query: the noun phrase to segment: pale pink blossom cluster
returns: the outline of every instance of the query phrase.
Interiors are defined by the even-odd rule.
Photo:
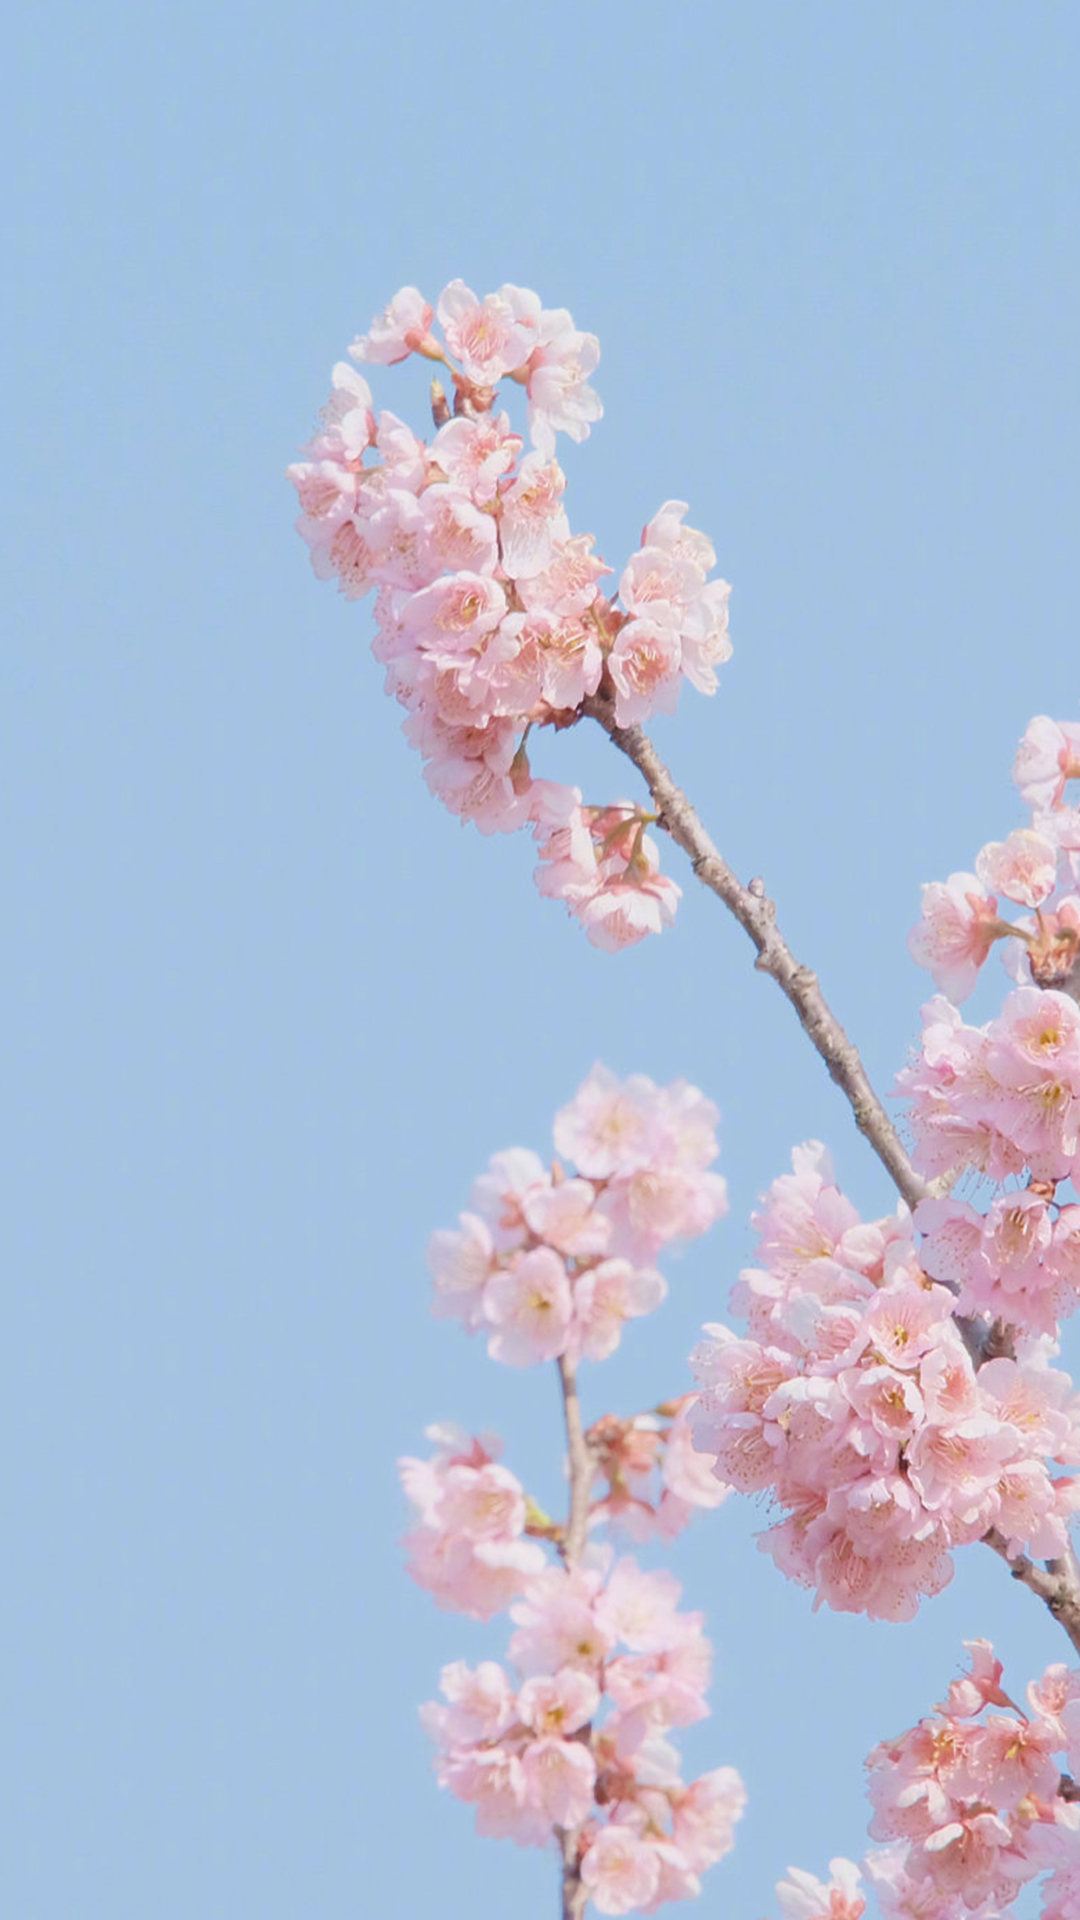
[[[1031,824],[981,848],[973,872],[953,873],[946,882],[931,882],[923,887],[921,917],[907,941],[913,958],[930,971],[940,991],[957,1003],[968,997],[994,942],[1014,936],[1021,944],[1008,958],[1019,978],[1034,978],[1041,987],[1062,986],[1072,975],[1080,955],[1080,804],[1068,803],[1069,783],[1080,779],[1080,723],[1056,722],[1042,715],[1031,721],[1020,743],[1014,765],[1014,779],[1031,813]],[[1033,914],[1012,922],[1001,914],[998,897]]]
[[[1018,1708],[1001,1688],[1002,1670],[988,1641],[968,1642],[972,1666],[935,1712],[897,1739],[882,1743],[868,1759],[870,1797],[875,1810],[870,1834],[893,1845],[867,1861],[880,1889],[886,1920],[911,1915],[920,1920],[971,1920],[971,1915],[994,1917],[1011,1907],[1022,1887],[1051,1868],[1054,1874],[1044,1890],[1043,1920],[1075,1920],[1077,1909],[1066,1902],[1080,1872],[1080,1805],[1060,1791],[1065,1782],[1057,1756],[1064,1754],[1070,1771],[1080,1757],[1080,1674],[1056,1664],[1027,1689],[1028,1712]]]
[[[981,1027],[967,1025],[949,1000],[936,995],[923,1010],[922,1046],[918,1059],[898,1076],[898,1089],[912,1101],[908,1115],[917,1169],[931,1177],[972,1169],[998,1184],[1027,1170],[1038,1181],[1053,1185],[1080,1172],[1080,1006],[1067,994],[1029,986],[1009,992],[997,1018]]]
[[[417,1513],[417,1524],[404,1539],[409,1574],[444,1607],[486,1620],[506,1608],[523,1590],[528,1579],[545,1568],[546,1555],[539,1542],[525,1538],[528,1515],[525,1491],[515,1476],[497,1461],[502,1448],[494,1435],[475,1440],[456,1427],[446,1423],[427,1428],[428,1437],[438,1444],[438,1453],[428,1460],[406,1457],[398,1462],[403,1487]]]
[[[1080,1007],[1070,994],[1028,986],[1009,993],[997,1018],[981,1027],[968,1026],[950,1003],[939,995],[924,1008],[921,1053],[898,1077],[898,1087],[911,1101],[908,1117],[917,1168],[931,1176],[975,1171],[999,1188],[983,1211],[951,1196],[924,1200],[916,1210],[924,1263],[935,1276],[958,1290],[960,1312],[1002,1321],[1021,1335],[1056,1335],[1060,1323],[1080,1304],[1080,1206],[1057,1194],[1061,1182],[1080,1175]]]
[[[606,1524],[639,1542],[654,1537],[672,1540],[686,1525],[696,1510],[717,1508],[732,1490],[717,1479],[711,1459],[696,1450],[689,1414],[696,1396],[690,1393],[659,1407],[655,1412],[624,1418],[608,1414],[589,1429],[590,1450],[599,1474],[607,1483],[606,1493],[591,1507],[590,1526]]]
[[[525,744],[532,729],[572,725],[591,695],[606,695],[621,726],[673,711],[684,679],[706,694],[716,690],[716,667],[729,657],[726,582],[709,578],[717,558],[706,536],[684,525],[685,503],[668,500],[653,517],[619,579],[617,600],[600,593],[600,580],[612,571],[594,552],[592,535],[573,535],[563,502],[566,478],[553,455],[558,430],[582,441],[602,410],[588,380],[599,358],[595,336],[578,332],[566,310],[544,310],[533,292],[509,285],[481,299],[455,280],[432,308],[415,288],[404,288],[350,352],[360,362],[387,366],[415,354],[444,366],[454,385],[453,412],[439,382],[433,383],[434,434],[424,441],[391,412],[376,413],[369,384],[346,362],[338,363],[319,429],[289,473],[302,505],[298,526],[320,578],[335,577],[349,599],[375,592],[376,658],[386,667],[388,691],[406,708],[405,734],[425,759],[428,785],[451,811],[489,833],[531,827],[541,847],[537,881],[544,895],[561,898],[595,944],[609,950],[632,944],[672,921],[680,889],[659,874],[656,847],[643,833],[648,816],[634,806],[583,807],[580,790],[532,777]],[[505,378],[526,387],[532,451],[497,406],[499,381]]]
[[[686,1785],[667,1734],[704,1717],[712,1654],[699,1615],[678,1611],[679,1585],[668,1572],[645,1572],[633,1560],[602,1555],[597,1564],[572,1570],[552,1567],[531,1581],[511,1614],[516,1626],[508,1652],[522,1680],[513,1683],[501,1666],[487,1661],[474,1671],[458,1662],[441,1675],[445,1704],[429,1703],[423,1720],[437,1743],[439,1782],[475,1807],[478,1833],[511,1838],[521,1845],[544,1845],[560,1830],[575,1830],[581,1878],[600,1914],[652,1913],[664,1902],[698,1894],[701,1873],[729,1851],[746,1796],[735,1770],[721,1767]]]
[[[714,1458],[718,1477],[743,1492],[771,1491],[787,1513],[760,1541],[787,1576],[815,1590],[816,1603],[896,1621],[912,1618],[922,1597],[937,1593],[952,1576],[951,1550],[998,1528],[1012,1551],[1054,1556],[1067,1548],[1067,1522],[1078,1501],[1076,1480],[1052,1477],[1046,1462],[1080,1463],[1080,1405],[1067,1376],[1050,1368],[1041,1349],[1022,1363],[1000,1356],[976,1369],[954,1319],[955,1295],[927,1277],[916,1256],[907,1215],[865,1224],[836,1186],[827,1154],[814,1143],[795,1152],[793,1173],[775,1181],[756,1220],[761,1266],[742,1273],[731,1304],[749,1318],[748,1338],[713,1326],[691,1361],[702,1391],[691,1412],[698,1447]]]
[[[518,1367],[559,1358],[602,1360],[616,1350],[625,1321],[652,1312],[666,1296],[666,1284],[651,1262],[667,1242],[704,1233],[726,1211],[726,1183],[710,1167],[717,1154],[715,1107],[684,1080],[662,1089],[640,1074],[622,1082],[599,1064],[556,1118],[553,1137],[559,1158],[547,1168],[533,1151],[515,1148],[495,1155],[471,1192],[471,1210],[461,1215],[459,1228],[434,1233],[428,1254],[435,1285],[434,1312],[459,1318],[470,1331],[485,1331],[490,1357]],[[577,1172],[567,1174],[562,1161],[576,1161]]]
[[[1002,1689],[1002,1668],[987,1640],[969,1641],[970,1670],[951,1684],[946,1700],[916,1727],[878,1746],[868,1759],[872,1836],[887,1843],[869,1850],[861,1867],[875,1893],[882,1920],[1005,1920],[1023,1889],[1049,1872],[1042,1888],[1041,1920],[1077,1920],[1080,1888],[1080,1810],[1072,1780],[1080,1757],[1080,1673],[1055,1664],[1027,1689],[1028,1712],[1017,1706]],[[783,1920],[860,1920],[867,1907],[859,1868],[849,1860],[832,1860],[828,1884],[796,1868],[776,1888]]]
[[[556,1849],[594,1909],[605,1916],[644,1912],[699,1893],[702,1873],[729,1851],[746,1796],[735,1770],[722,1766],[686,1784],[670,1735],[705,1718],[712,1657],[700,1614],[681,1611],[679,1582],[588,1540],[590,1531],[634,1513],[638,1537],[673,1535],[697,1507],[715,1507],[726,1494],[693,1446],[686,1395],[635,1418],[602,1417],[570,1447],[571,1507],[565,1524],[548,1517],[501,1462],[494,1437],[472,1438],[455,1427],[431,1427],[435,1456],[398,1463],[417,1521],[405,1540],[410,1574],[443,1605],[483,1619],[508,1608],[514,1627],[507,1652],[515,1674],[493,1661],[444,1668],[441,1701],[427,1704],[422,1717],[436,1744],[439,1783],[475,1808],[478,1833]],[[515,1363],[558,1358],[569,1426],[576,1359],[610,1354],[627,1313],[656,1305],[662,1284],[646,1263],[671,1238],[701,1232],[725,1210],[724,1182],[709,1169],[717,1154],[715,1107],[684,1081],[662,1088],[640,1075],[622,1081],[598,1065],[555,1119],[555,1148],[579,1170],[570,1174],[522,1149],[495,1156],[457,1233],[436,1235],[432,1252],[438,1309],[487,1328],[492,1356]]]

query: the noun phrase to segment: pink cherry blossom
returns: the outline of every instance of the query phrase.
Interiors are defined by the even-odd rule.
[[[379,365],[390,365],[406,358],[410,352],[421,350],[430,338],[433,310],[414,287],[405,287],[398,292],[381,315],[376,317],[367,333],[357,337],[350,349],[352,356],[359,361]]]
[[[866,1902],[860,1891],[860,1875],[858,1867],[846,1859],[837,1858],[830,1861],[830,1881],[826,1884],[799,1868],[789,1868],[787,1878],[776,1885],[783,1920],[860,1920],[866,1909]]]
[[[511,1264],[495,1273],[487,1285],[484,1297],[484,1315],[494,1329],[487,1346],[491,1357],[519,1367],[554,1358],[566,1351],[573,1314],[573,1297],[563,1261],[551,1248],[539,1247],[515,1257]]]
[[[616,690],[615,715],[618,725],[632,725],[657,713],[674,713],[680,687],[681,647],[677,631],[651,618],[634,618],[622,627],[608,658],[608,665]]]
[[[575,1732],[589,1720],[597,1710],[601,1696],[596,1683],[585,1673],[573,1668],[564,1668],[554,1676],[535,1676],[524,1683],[518,1695],[517,1710],[524,1724],[538,1734],[566,1736]]]
[[[628,1914],[646,1905],[657,1891],[660,1868],[654,1850],[629,1827],[614,1824],[600,1830],[582,1858],[581,1877],[598,1912],[608,1915]]]
[[[480,300],[460,279],[452,281],[443,291],[437,303],[438,318],[444,330],[448,351],[471,380],[490,385],[524,364],[532,350],[537,333],[536,324],[515,296],[519,290],[505,288]]]
[[[666,1297],[667,1287],[663,1277],[653,1270],[637,1270],[625,1259],[608,1259],[586,1272],[578,1282],[575,1291],[575,1308],[579,1329],[580,1350],[585,1357],[599,1361],[607,1358],[619,1345],[624,1321],[655,1311]]]
[[[908,949],[913,959],[932,973],[936,986],[957,1003],[970,995],[999,929],[998,903],[992,893],[984,893],[977,877],[969,873],[953,873],[946,882],[930,882],[922,888],[922,918],[908,936]]]
[[[1038,907],[1055,889],[1057,868],[1057,850],[1054,844],[1030,830],[1016,830],[1003,842],[992,842],[983,847],[976,861],[976,873],[990,894],[1002,894],[1008,899],[1031,908]]]
[[[1023,798],[1031,808],[1050,809],[1060,805],[1067,781],[1080,776],[1080,723],[1058,722],[1039,715],[1030,722],[1019,745],[1014,763],[1013,776]]]
[[[599,361],[599,344],[594,335],[578,331],[566,309],[542,310],[537,329],[537,343],[529,360],[527,384],[530,429],[535,447],[546,455],[553,449],[556,431],[565,431],[575,442],[584,440],[604,409],[588,381]]]

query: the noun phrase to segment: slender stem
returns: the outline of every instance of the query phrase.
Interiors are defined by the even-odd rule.
[[[569,1508],[562,1549],[565,1564],[571,1572],[579,1563],[586,1541],[591,1492],[596,1469],[585,1434],[577,1388],[576,1368],[564,1354],[558,1362],[569,1462]],[[563,1860],[561,1882],[561,1920],[582,1920],[589,1895],[580,1877],[578,1850],[581,1828],[560,1829]]]
[[[723,859],[685,793],[680,789],[641,726],[618,727],[611,702],[600,694],[585,702],[584,710],[602,726],[617,747],[638,767],[652,796],[660,824],[688,855],[698,878],[730,909],[757,949],[756,968],[772,977],[792,1004],[807,1035],[847,1099],[857,1125],[885,1167],[900,1194],[913,1208],[929,1189],[914,1169],[894,1126],[873,1089],[858,1052],[827,1003],[814,972],[798,961],[777,927],[775,905],[766,895],[762,880],[742,883]]]
[[[759,878],[743,884],[723,859],[696,812],[640,726],[621,727],[615,722],[613,702],[602,691],[584,703],[584,712],[597,721],[616,746],[638,767],[653,799],[659,824],[689,856],[696,875],[732,912],[757,949],[756,968],[772,976],[791,1003],[804,1030],[847,1099],[857,1125],[907,1203],[913,1207],[935,1189],[917,1175],[893,1125],[871,1085],[858,1052],[826,1002],[815,973],[797,960],[777,927],[775,907]],[[1080,1653],[1080,1568],[1072,1551],[1042,1568],[1024,1555],[1010,1556],[1004,1536],[993,1528],[982,1538],[1009,1566],[1014,1577],[1042,1599]],[[1001,1348],[994,1344],[1000,1329],[982,1340],[970,1321],[958,1324],[976,1366]]]
[[[585,1544],[591,1491],[595,1470],[584,1430],[577,1387],[575,1366],[563,1355],[558,1362],[569,1458],[570,1501],[564,1546],[564,1556],[567,1566],[572,1569],[579,1561]]]

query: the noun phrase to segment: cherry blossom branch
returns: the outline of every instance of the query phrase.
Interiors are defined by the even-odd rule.
[[[994,1550],[1010,1569],[1013,1577],[1041,1599],[1066,1633],[1076,1651],[1080,1654],[1080,1573],[1074,1556],[1049,1561],[1043,1568],[1022,1554],[1010,1555],[1004,1536],[994,1527],[982,1538]]]
[[[760,878],[744,885],[723,859],[686,794],[678,786],[642,727],[617,725],[612,701],[600,693],[585,701],[583,711],[598,722],[614,743],[639,769],[653,798],[659,824],[688,855],[698,878],[729,908],[757,949],[756,968],[772,977],[791,1003],[804,1030],[849,1103],[856,1123],[907,1203],[913,1208],[930,1190],[914,1169],[895,1127],[872,1088],[858,1052],[827,1003],[814,972],[797,960],[777,926],[775,905],[766,895]]]
[[[561,1552],[566,1566],[572,1570],[580,1560],[586,1541],[591,1491],[596,1469],[584,1430],[574,1363],[564,1354],[557,1359],[567,1440],[569,1479],[569,1508]],[[588,1894],[580,1875],[579,1845],[580,1827],[561,1829],[563,1859],[561,1889],[563,1920],[581,1920],[587,1904]]]
[[[659,824],[688,855],[698,878],[730,909],[757,949],[756,967],[773,978],[790,1001],[805,1032],[848,1101],[856,1123],[907,1203],[913,1207],[934,1190],[917,1175],[894,1127],[871,1086],[859,1054],[825,1000],[815,974],[796,959],[776,924],[776,910],[759,879],[744,885],[725,862],[689,800],[640,726],[618,726],[612,701],[600,693],[585,702],[584,711],[597,722],[642,774],[654,803]],[[1014,1577],[1040,1597],[1080,1653],[1080,1571],[1075,1558],[1049,1561],[1044,1569],[1024,1555],[1010,1556],[1005,1538],[994,1528],[983,1539],[1005,1562]],[[988,1341],[979,1341],[970,1321],[960,1321],[960,1330],[976,1364],[1003,1349],[993,1344],[1001,1330],[996,1324]]]

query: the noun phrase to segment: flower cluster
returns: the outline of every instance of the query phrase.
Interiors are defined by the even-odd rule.
[[[961,872],[923,887],[921,919],[908,937],[912,957],[931,972],[940,991],[958,1004],[970,994],[993,943],[1014,936],[1022,947],[1010,950],[1018,978],[1030,977],[1040,986],[1050,988],[1080,983],[1080,805],[1069,805],[1065,794],[1070,782],[1080,779],[1080,723],[1056,722],[1040,715],[1029,723],[1014,762],[1014,779],[1031,813],[1031,825],[983,847],[975,862],[975,873]],[[1012,922],[1001,915],[998,896],[1035,914]]]
[[[970,1920],[973,1914],[997,1915],[1012,1904],[1022,1887],[1051,1867],[1055,1872],[1044,1891],[1044,1920],[1064,1920],[1078,1910],[1062,1903],[1080,1872],[1080,1805],[1063,1795],[1059,1756],[1064,1752],[1071,1768],[1080,1756],[1080,1674],[1055,1665],[1027,1689],[1029,1713],[1018,1708],[1001,1689],[1002,1670],[988,1642],[970,1642],[971,1671],[951,1687],[946,1701],[912,1730],[879,1746],[869,1758],[873,1837],[895,1843],[878,1865],[878,1886],[891,1887],[893,1903],[883,1899],[886,1915],[925,1914],[929,1920]]]
[[[1049,1871],[1042,1888],[1041,1920],[1075,1920],[1080,1910],[1080,1811],[1072,1776],[1080,1759],[1080,1673],[1055,1664],[1027,1689],[1027,1713],[1002,1690],[1002,1668],[987,1640],[969,1641],[970,1670],[950,1686],[946,1700],[914,1728],[878,1746],[868,1758],[872,1837],[886,1843],[869,1850],[862,1864],[884,1920],[1004,1920],[1024,1888]],[[832,1860],[828,1885],[795,1868],[777,1889],[783,1920],[860,1920],[866,1908],[859,1868],[846,1859]]]
[[[680,1611],[678,1581],[588,1539],[605,1522],[621,1524],[639,1538],[674,1535],[696,1508],[719,1505],[726,1492],[692,1444],[689,1394],[633,1418],[604,1417],[581,1429],[573,1373],[579,1357],[605,1358],[617,1344],[623,1317],[658,1304],[664,1284],[647,1264],[672,1237],[701,1232],[725,1210],[724,1182],[709,1169],[717,1153],[715,1107],[684,1081],[661,1089],[640,1075],[622,1082],[597,1065],[554,1122],[556,1151],[579,1170],[569,1174],[522,1149],[494,1156],[459,1230],[433,1237],[436,1309],[487,1329],[492,1356],[516,1364],[558,1358],[570,1439],[571,1502],[565,1525],[547,1516],[500,1460],[497,1440],[431,1427],[435,1456],[398,1463],[417,1521],[405,1540],[410,1574],[443,1605],[484,1620],[508,1608],[514,1625],[507,1654],[515,1673],[488,1659],[474,1668],[457,1661],[442,1671],[442,1699],[423,1708],[423,1721],[436,1742],[439,1783],[475,1807],[478,1832],[558,1849],[566,1872],[600,1914],[652,1913],[663,1903],[697,1895],[703,1872],[730,1850],[745,1796],[738,1774],[724,1766],[685,1784],[670,1734],[705,1717],[712,1657],[700,1614]]]
[[[1069,1380],[1036,1351],[1024,1364],[1001,1356],[976,1369],[954,1319],[955,1296],[929,1279],[917,1260],[906,1215],[865,1225],[837,1188],[825,1150],[813,1143],[795,1152],[793,1173],[775,1181],[758,1216],[761,1267],[743,1272],[732,1303],[749,1318],[749,1338],[712,1326],[692,1362],[703,1392],[690,1413],[699,1447],[714,1457],[717,1475],[743,1492],[771,1489],[788,1514],[760,1542],[788,1576],[814,1589],[818,1603],[896,1621],[913,1617],[921,1596],[938,1592],[952,1576],[951,1549],[998,1529],[1013,1551],[1055,1556],[1067,1548],[1067,1519],[1077,1503],[1077,1482],[1050,1476],[1046,1462],[1080,1462],[1080,1407]]]
[[[437,1314],[460,1318],[469,1330],[485,1329],[490,1357],[518,1367],[558,1358],[603,1360],[617,1348],[625,1319],[652,1312],[665,1298],[666,1283],[650,1263],[669,1240],[702,1234],[726,1209],[725,1182],[708,1168],[717,1155],[716,1110],[698,1090],[681,1081],[660,1089],[642,1075],[621,1082],[597,1065],[554,1123],[556,1153],[576,1163],[577,1173],[567,1175],[560,1159],[547,1168],[533,1151],[515,1148],[495,1155],[471,1192],[472,1210],[461,1215],[459,1228],[435,1233],[429,1251]]]
[[[506,1608],[547,1561],[542,1546],[524,1537],[528,1518],[525,1491],[515,1476],[496,1461],[501,1448],[494,1435],[475,1440],[450,1424],[427,1428],[428,1437],[438,1444],[438,1453],[428,1460],[405,1457],[398,1464],[404,1489],[417,1512],[418,1525],[403,1540],[408,1556],[408,1570],[418,1584],[433,1594],[441,1607],[485,1619]]]
[[[925,1237],[922,1257],[937,1277],[958,1287],[962,1312],[996,1318],[1024,1334],[1056,1335],[1059,1323],[1080,1303],[1080,1206],[1057,1199],[1058,1184],[1080,1174],[1080,1006],[1067,994],[1028,986],[1009,993],[998,1018],[981,1027],[968,1026],[949,1002],[939,995],[924,1008],[922,1046],[918,1059],[898,1076],[898,1087],[911,1101],[908,1119],[915,1143],[915,1165],[930,1175],[973,1170],[999,1186],[1028,1172],[1028,1184],[997,1193],[985,1213],[953,1197],[925,1200],[916,1209],[916,1224]]]
[[[682,1530],[695,1510],[719,1507],[732,1489],[717,1479],[711,1460],[696,1450],[689,1412],[697,1396],[690,1394],[660,1406],[652,1413],[623,1418],[608,1414],[589,1428],[590,1454],[607,1486],[607,1493],[591,1507],[590,1526],[606,1523],[640,1542],[655,1536],[670,1540]]]
[[[684,1785],[667,1733],[703,1718],[712,1656],[699,1615],[678,1612],[679,1585],[667,1572],[645,1572],[632,1560],[601,1556],[599,1564],[572,1570],[552,1568],[528,1583],[524,1599],[511,1610],[516,1626],[508,1652],[522,1679],[516,1686],[498,1664],[486,1661],[474,1671],[458,1662],[442,1672],[443,1703],[429,1703],[422,1716],[439,1749],[439,1782],[477,1808],[477,1831],[532,1846],[548,1843],[556,1829],[575,1830],[580,1875],[599,1913],[653,1912],[664,1902],[698,1894],[701,1873],[728,1852],[745,1797],[738,1774],[724,1767]]]
[[[679,889],[661,878],[643,810],[634,806],[583,807],[581,791],[532,776],[525,745],[532,729],[572,725],[591,696],[602,695],[621,726],[674,710],[684,678],[705,694],[716,690],[716,667],[728,657],[726,582],[709,579],[716,555],[706,536],[684,525],[685,503],[668,501],[655,514],[619,578],[617,600],[599,589],[610,568],[594,554],[592,535],[573,535],[563,502],[566,478],[554,457],[557,431],[583,440],[602,409],[587,380],[599,358],[595,337],[578,331],[566,310],[544,310],[533,292],[508,285],[481,300],[455,280],[432,308],[415,288],[404,288],[350,351],[359,362],[386,366],[416,354],[445,368],[454,384],[453,412],[439,381],[433,382],[434,435],[425,442],[391,412],[375,412],[368,382],[346,362],[338,363],[319,429],[288,473],[301,499],[299,526],[319,578],[335,577],[349,599],[375,592],[376,657],[387,670],[387,688],[406,709],[405,736],[423,754],[429,786],[451,811],[489,833],[531,827],[540,845],[540,891],[563,900],[594,943],[608,949],[626,946],[671,922]],[[526,388],[531,451],[498,405],[498,381],[506,378]]]

